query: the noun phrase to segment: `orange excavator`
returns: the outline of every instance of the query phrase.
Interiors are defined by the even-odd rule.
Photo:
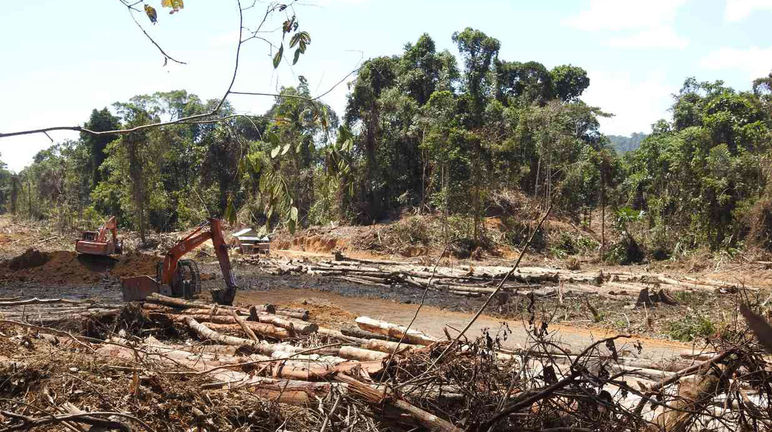
[[[156,293],[176,297],[191,298],[201,292],[201,281],[198,266],[194,260],[180,259],[196,247],[208,240],[212,241],[226,285],[224,289],[213,289],[211,293],[214,302],[225,305],[231,305],[235,297],[237,288],[232,272],[227,249],[222,230],[222,220],[211,218],[201,224],[167,252],[163,261],[158,264],[156,277],[142,276],[122,279],[122,289],[124,301],[142,300],[152,293]]]
[[[115,216],[111,216],[97,231],[86,231],[82,232],[81,239],[77,240],[75,246],[76,251],[81,254],[105,256],[122,253],[122,243],[117,237],[117,224]],[[111,239],[108,240],[108,233],[112,234]]]

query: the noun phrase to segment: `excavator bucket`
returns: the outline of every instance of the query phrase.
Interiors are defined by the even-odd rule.
[[[211,292],[212,298],[215,303],[223,305],[232,305],[235,298],[236,293],[236,289],[232,288],[226,288],[224,289],[212,289]]]
[[[153,278],[149,276],[138,276],[122,279],[122,292],[124,301],[138,301],[143,300],[151,294],[160,292],[161,290],[160,284]]]

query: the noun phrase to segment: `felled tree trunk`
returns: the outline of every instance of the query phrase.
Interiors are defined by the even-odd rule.
[[[357,324],[361,329],[371,332],[389,336],[389,337],[413,344],[424,345],[430,345],[438,341],[434,338],[414,329],[408,329],[405,327],[395,324],[377,320],[367,317],[359,317],[355,319]]]

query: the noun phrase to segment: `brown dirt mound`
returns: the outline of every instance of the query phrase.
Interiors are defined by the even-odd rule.
[[[14,258],[9,261],[8,266],[11,270],[16,270],[27,269],[41,266],[51,259],[49,254],[31,248],[26,250],[23,254]]]
[[[150,275],[152,276],[156,274],[156,265],[162,259],[154,255],[138,253],[131,254],[120,256],[110,272],[111,275],[118,278],[145,275]]]
[[[121,256],[117,258],[96,256],[80,255],[74,252],[65,251],[45,252],[30,249],[23,254],[0,264],[0,282],[36,282],[62,285],[91,284],[97,283],[107,278],[117,278],[147,274],[154,275],[158,258],[152,255],[136,254]]]
[[[274,249],[300,250],[309,252],[326,253],[343,249],[347,246],[347,242],[343,239],[324,235],[310,235],[308,236],[298,236],[290,238],[282,238],[273,241],[271,247]]]
[[[321,299],[304,299],[283,306],[295,308],[305,309],[309,311],[310,319],[315,323],[333,327],[337,327],[343,324],[349,324],[358,316],[332,304],[328,301]]]

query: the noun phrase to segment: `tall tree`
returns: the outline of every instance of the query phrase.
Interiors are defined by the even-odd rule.
[[[468,93],[470,114],[468,122],[472,128],[480,127],[487,98],[490,97],[492,88],[491,69],[492,62],[496,59],[501,43],[496,39],[488,36],[481,31],[466,27],[463,31],[452,34],[452,39],[457,46],[465,65],[463,82]]]
[[[100,169],[106,157],[105,150],[108,144],[117,138],[117,135],[95,135],[85,132],[81,132],[80,136],[81,140],[86,146],[89,152],[91,177],[92,185],[96,186],[101,181],[103,177]],[[120,128],[120,120],[110,112],[106,107],[100,110],[93,109],[88,122],[84,123],[84,127],[90,130],[98,132],[116,130]]]
[[[345,117],[346,124],[350,127],[356,127],[361,130],[360,137],[357,141],[357,149],[365,155],[365,164],[364,175],[361,189],[366,207],[361,212],[364,220],[372,221],[381,217],[383,206],[381,189],[383,185],[376,183],[380,177],[380,169],[376,155],[377,146],[381,131],[381,111],[379,101],[381,93],[395,84],[397,59],[391,57],[378,57],[365,62],[360,69],[352,91],[349,95]]]
[[[552,82],[555,96],[564,102],[573,101],[579,98],[582,94],[590,85],[590,80],[585,70],[580,67],[569,65],[561,65],[553,68],[550,72]]]

